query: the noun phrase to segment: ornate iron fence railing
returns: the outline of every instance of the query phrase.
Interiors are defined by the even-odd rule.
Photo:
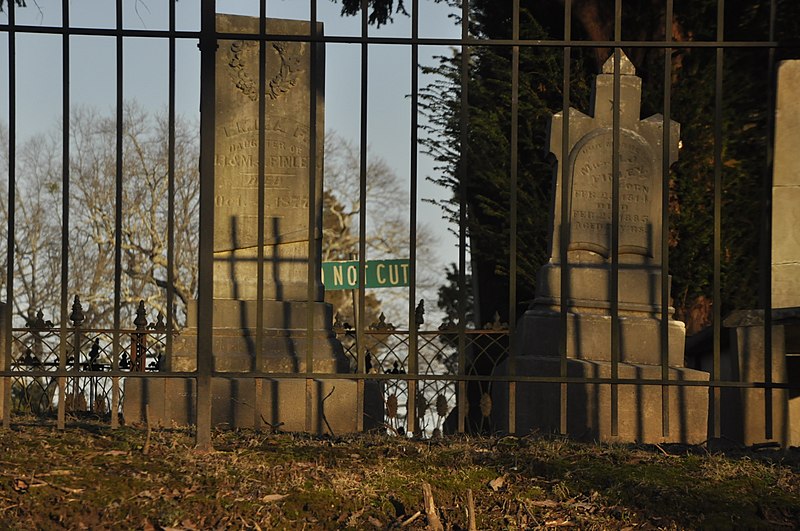
[[[70,414],[92,413],[110,419],[112,415],[114,387],[119,393],[117,415],[121,410],[121,402],[124,398],[124,379],[103,376],[115,366],[122,372],[159,372],[165,370],[166,326],[160,313],[155,323],[148,323],[143,300],[138,306],[134,322],[135,328],[117,330],[121,349],[118,358],[114,358],[114,330],[98,328],[84,328],[81,304],[76,295],[70,317],[71,326],[64,334],[40,311],[22,328],[12,328],[11,363],[11,409],[13,414],[51,415],[57,412],[61,399],[57,391],[59,377],[53,374],[64,368],[68,373],[63,401],[66,412]],[[60,354],[64,350],[68,355],[62,366]]]

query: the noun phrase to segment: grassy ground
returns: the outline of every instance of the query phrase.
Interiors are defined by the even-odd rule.
[[[454,437],[436,441],[415,441],[374,434],[335,438],[242,431],[216,432],[213,453],[195,452],[191,433],[184,430],[153,430],[148,444],[145,431],[128,428],[114,430],[87,421],[60,433],[51,426],[21,422],[0,435],[0,529],[212,529],[216,528],[285,529],[424,529],[430,524],[423,501],[423,484],[430,484],[437,515],[446,529],[468,529],[470,512],[475,515],[477,529],[522,529],[572,526],[581,529],[655,529],[800,528],[800,452],[744,451],[711,454],[703,447],[644,447],[582,444],[554,438],[480,438]],[[474,511],[468,510],[468,491],[474,499]]]

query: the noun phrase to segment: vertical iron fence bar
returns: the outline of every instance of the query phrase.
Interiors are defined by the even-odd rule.
[[[725,0],[718,0],[717,9],[717,38],[715,76],[714,142],[714,196],[713,219],[713,294],[712,298],[713,318],[713,382],[721,381],[720,343],[721,339],[721,266],[720,260],[721,248],[721,208],[722,186],[722,134],[723,68],[723,48],[718,45],[724,41],[724,18]],[[720,426],[720,387],[713,387],[712,412],[713,438],[721,437]]]
[[[409,348],[407,372],[412,375],[417,375],[419,371],[418,358],[418,326],[416,322],[416,305],[417,231],[418,159],[417,153],[418,145],[418,125],[419,81],[418,77],[419,65],[419,46],[417,42],[419,35],[419,0],[413,0],[412,5],[411,83],[410,167],[409,233],[409,259],[410,263],[408,319],[409,327]],[[407,431],[414,434],[417,430],[410,415],[407,419]],[[417,381],[412,379],[409,383],[409,395],[412,395],[412,384],[415,397]]]
[[[466,229],[467,218],[466,203],[467,196],[468,134],[468,113],[470,48],[466,43],[469,37],[469,2],[462,0],[461,29],[462,50],[461,55],[461,95],[459,125],[460,129],[459,204],[459,266],[458,289],[459,296],[458,307],[458,380],[457,406],[458,414],[457,431],[462,434],[465,430],[465,419],[467,412],[467,388],[466,381],[462,378],[466,373]],[[472,296],[479,296],[476,289]],[[472,285],[477,286],[473,281]],[[478,319],[476,315],[476,324]]]
[[[622,0],[615,0],[615,20],[614,39],[615,43],[613,60],[614,66],[613,85],[612,128],[612,197],[611,250],[610,308],[611,318],[611,379],[616,380],[619,375],[620,345],[619,328],[620,324],[619,313],[619,230],[620,204],[620,126],[620,118],[621,106],[620,96],[621,88],[621,50],[620,46],[622,17]],[[619,384],[611,383],[611,437],[618,437]]]
[[[320,273],[315,265],[319,259],[317,242],[317,229],[316,186],[318,174],[317,142],[318,136],[317,106],[318,85],[324,81],[317,74],[318,44],[316,40],[319,36],[317,18],[317,0],[311,0],[310,45],[310,84],[311,88],[310,103],[309,176],[309,225],[308,229],[309,247],[309,261],[307,281],[306,332],[306,417],[305,421],[306,431],[311,432],[313,421],[313,401],[314,382],[312,375],[314,371],[313,365],[314,343],[314,310],[313,306],[316,296]],[[317,403],[318,410],[317,415],[321,420],[323,413],[321,395]]]
[[[259,55],[258,102],[258,122],[257,191],[258,195],[257,202],[257,241],[256,274],[257,284],[255,352],[253,369],[257,372],[262,372],[262,365],[264,334],[263,328],[264,318],[264,289],[265,199],[266,121],[266,48],[267,44],[265,40],[266,28],[266,0],[259,0],[259,39],[258,43]],[[263,396],[263,378],[254,378],[254,426],[258,431],[262,426],[262,418],[261,411]]]
[[[568,373],[567,361],[568,329],[568,302],[569,284],[568,241],[570,232],[568,211],[570,202],[568,192],[568,158],[570,146],[570,114],[571,46],[564,46],[563,52],[562,107],[563,122],[561,144],[561,158],[558,169],[561,187],[560,206],[560,220],[554,220],[554,225],[559,222],[559,259],[561,266],[560,291],[560,309],[561,333],[559,339],[559,374],[560,378],[566,378]],[[568,384],[564,381],[560,386],[559,434],[567,435],[568,425],[567,421],[568,405],[567,398]],[[571,42],[571,2],[564,2],[564,38],[567,43]]]
[[[174,287],[175,275],[175,131],[176,78],[175,74],[176,66],[176,17],[175,2],[169,2],[169,34],[168,45],[169,49],[168,86],[168,152],[167,247],[166,330],[164,361],[159,367],[157,363],[157,371],[172,371],[173,336],[175,329],[174,317],[175,313],[174,304],[175,291]],[[161,418],[167,419],[167,400],[162,400]],[[167,397],[168,387],[168,379],[164,378],[161,383],[163,396]]]
[[[3,371],[10,371],[12,358],[12,344],[14,291],[15,243],[14,235],[15,229],[16,173],[15,169],[16,161],[16,57],[15,2],[11,1],[8,5],[8,63],[9,81],[8,94],[9,114],[8,169],[8,199],[6,289],[6,305],[4,327],[3,361],[2,366]],[[12,381],[9,376],[4,376],[2,380],[2,391],[3,395],[0,399],[3,405],[2,414],[2,428],[9,429],[11,425],[11,391]]]
[[[360,100],[360,152],[359,187],[359,223],[358,286],[357,309],[354,307],[354,315],[357,316],[356,324],[358,367],[358,374],[366,373],[364,330],[365,308],[365,273],[366,235],[366,197],[367,175],[367,130],[368,62],[368,47],[367,43],[368,29],[368,21],[367,14],[368,4],[367,0],[361,0],[361,57]],[[363,380],[359,380],[358,389],[358,421],[363,423],[364,393],[364,385]]]
[[[510,168],[510,208],[509,293],[508,323],[509,333],[508,373],[513,378],[516,374],[516,309],[517,287],[517,259],[518,171],[518,135],[520,46],[516,43],[520,40],[519,0],[513,0],[512,11],[512,39],[515,43],[512,47],[511,123]],[[508,433],[516,433],[516,383],[513,379],[508,382]]]
[[[114,246],[114,293],[112,347],[112,369],[119,370],[119,358],[122,351],[120,343],[121,313],[122,241],[122,204],[123,150],[123,47],[124,40],[122,36],[123,22],[123,0],[117,0],[115,9],[116,29],[116,61],[115,66],[116,78],[116,122],[115,185]],[[112,389],[111,428],[117,428],[119,424],[118,413],[120,399],[119,378],[112,378]]]
[[[661,376],[662,380],[669,380],[669,267],[669,192],[670,170],[671,122],[671,104],[672,48],[666,47],[663,54],[664,59],[663,84],[662,159],[662,169],[661,236],[661,301],[660,346]],[[662,416],[662,437],[666,438],[670,437],[670,385],[661,385]],[[672,43],[672,34],[673,0],[666,0],[665,17],[665,37],[666,43]]]
[[[772,187],[774,132],[776,78],[775,71],[775,49],[771,47],[768,50],[768,60],[767,69],[768,73],[766,119],[766,158],[763,178],[764,198],[764,241],[768,242],[762,266],[765,278],[763,294],[764,307],[764,382],[770,385],[773,381],[772,365],[773,361],[772,309],[772,276],[771,272],[772,252]],[[767,386],[765,390],[765,439],[772,439],[774,430],[773,405],[774,396],[772,386]],[[768,40],[774,43],[777,6],[776,0],[771,0],[770,5],[769,33]],[[786,438],[781,433],[782,441]],[[787,423],[788,419],[784,418],[783,422]],[[787,363],[784,358],[783,364]]]
[[[208,451],[212,450],[211,429],[211,414],[212,402],[211,389],[213,366],[213,292],[214,194],[215,180],[214,165],[216,125],[215,116],[216,86],[215,81],[217,41],[216,24],[216,0],[202,0],[200,47],[201,54],[200,141],[200,186],[199,209],[200,219],[198,269],[198,325],[196,395],[196,445],[199,450]]]
[[[168,40],[169,52],[168,93],[168,200],[167,237],[167,269],[166,310],[167,314],[166,325],[165,365],[162,370],[172,370],[171,361],[172,357],[174,326],[175,266],[175,136],[176,118],[175,114],[176,96],[176,39],[175,35],[176,27],[176,15],[175,2],[169,2],[169,29],[170,35]]]
[[[62,2],[62,22],[63,26],[62,45],[62,193],[61,267],[60,308],[59,333],[60,337],[59,346],[59,370],[65,370],[67,357],[68,276],[69,258],[69,205],[70,183],[69,160],[70,118],[69,109],[70,99],[69,84],[70,70],[69,66],[70,58],[69,2]],[[57,429],[65,429],[66,377],[58,377],[59,400],[58,404],[57,421]]]

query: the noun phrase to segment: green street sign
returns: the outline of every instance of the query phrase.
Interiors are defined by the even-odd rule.
[[[395,260],[370,260],[365,262],[365,270],[366,288],[380,288],[401,287],[409,285],[410,268],[409,259],[397,259]],[[358,289],[358,270],[359,262],[355,261],[322,262],[322,281],[326,290]]]

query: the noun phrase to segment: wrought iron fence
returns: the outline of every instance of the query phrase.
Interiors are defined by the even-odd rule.
[[[709,156],[713,159],[712,299],[721,302],[722,246],[723,105],[725,53],[731,50],[766,50],[765,73],[774,77],[776,52],[793,49],[798,43],[777,39],[775,29],[780,1],[765,2],[767,35],[749,40],[725,40],[725,0],[716,2],[716,36],[711,40],[674,42],[670,28],[674,2],[665,0],[665,29],[663,40],[622,39],[622,0],[614,1],[613,37],[573,39],[573,2],[563,2],[562,38],[521,38],[520,0],[512,1],[506,39],[475,37],[470,26],[474,18],[470,2],[459,3],[460,38],[420,37],[420,0],[410,3],[411,33],[409,37],[377,37],[370,34],[368,1],[361,1],[360,35],[326,35],[318,29],[318,0],[309,0],[309,31],[303,35],[272,35],[266,30],[267,1],[258,2],[259,30],[251,34],[230,34],[216,30],[216,1],[202,0],[199,28],[178,31],[174,2],[170,2],[167,30],[132,30],[123,26],[123,0],[116,0],[116,24],[107,28],[82,28],[70,26],[70,1],[61,2],[61,23],[56,26],[19,25],[16,2],[6,2],[7,20],[0,27],[7,44],[8,158],[4,345],[3,352],[3,425],[9,426],[15,412],[26,409],[45,414],[56,413],[59,428],[65,428],[67,412],[92,411],[118,426],[124,379],[189,379],[195,384],[194,406],[198,447],[211,446],[213,377],[247,377],[260,383],[281,377],[306,383],[306,428],[312,425],[311,389],[315,382],[346,378],[358,383],[357,417],[365,409],[365,384],[380,381],[386,424],[393,432],[442,433],[448,421],[452,431],[493,429],[493,417],[504,416],[506,429],[513,431],[521,409],[536,406],[516,402],[518,387],[529,385],[559,389],[559,431],[567,432],[567,389],[588,385],[610,390],[610,434],[618,434],[621,389],[635,386],[655,389],[660,393],[662,436],[669,436],[670,398],[686,389],[703,388],[711,396],[709,437],[721,436],[721,393],[726,390],[764,390],[765,437],[772,438],[773,401],[778,391],[797,388],[797,383],[773,378],[773,319],[770,310],[763,315],[763,374],[747,380],[727,377],[722,369],[723,333],[722,304],[712,305],[710,381],[677,380],[670,371],[667,333],[660,336],[658,373],[655,377],[623,376],[620,352],[619,259],[620,105],[612,105],[613,169],[611,288],[608,316],[611,320],[609,374],[574,376],[567,371],[567,300],[555,302],[564,323],[555,373],[526,374],[516,370],[521,344],[516,324],[521,316],[517,306],[520,258],[517,254],[519,212],[520,58],[521,49],[562,49],[562,154],[569,152],[572,54],[577,49],[612,49],[614,102],[619,100],[623,48],[663,50],[663,124],[669,124],[671,111],[671,57],[676,48],[714,51],[717,69],[709,87],[714,93],[714,134]],[[368,53],[371,46],[396,45],[408,47],[411,56],[410,91],[409,260],[413,267],[417,261],[418,148],[421,128],[419,53],[422,46],[453,46],[460,54],[459,150],[465,161],[472,136],[469,98],[471,54],[479,47],[510,47],[510,115],[508,176],[509,223],[507,245],[508,308],[500,308],[507,326],[499,318],[478,330],[467,324],[468,247],[467,164],[457,165],[457,227],[459,242],[457,325],[451,329],[427,330],[415,325],[400,331],[384,318],[370,326],[360,322],[353,330],[334,322],[333,329],[351,363],[349,374],[314,371],[315,321],[308,312],[303,369],[293,373],[264,371],[261,367],[261,346],[266,340],[260,327],[256,333],[256,371],[222,371],[214,366],[214,297],[215,119],[215,55],[222,40],[309,43],[314,58],[319,45],[348,44],[359,48],[362,78],[354,90],[360,97],[360,207],[367,213]],[[63,120],[60,193],[62,206],[58,287],[61,317],[55,325],[40,313],[22,327],[15,327],[11,311],[17,298],[15,272],[17,256],[16,175],[18,39],[27,34],[47,34],[61,39]],[[79,312],[69,310],[70,270],[80,266],[70,262],[71,228],[70,161],[70,41],[77,36],[104,36],[116,43],[116,64],[110,68],[116,79],[116,155],[111,177],[115,182],[115,202],[112,208],[114,274],[112,327],[83,329]],[[123,194],[125,174],[123,164],[123,44],[128,38],[161,39],[168,43],[167,207],[169,220],[165,229],[163,300],[167,317],[147,324],[143,307],[132,328],[123,327]],[[183,371],[169,370],[176,337],[175,184],[176,43],[199,43],[201,96],[199,198],[197,221],[199,230],[195,368]],[[771,185],[772,135],[775,83],[770,81],[766,116],[768,136],[763,175],[765,189]],[[317,101],[310,97],[310,180],[316,168]],[[665,323],[669,317],[669,277],[664,273],[655,289],[662,294],[658,315]],[[263,244],[265,171],[262,161],[256,169],[259,185],[259,242]],[[669,268],[669,216],[664,207],[661,234],[663,271]],[[417,323],[415,267],[411,268],[408,301],[408,323]],[[313,195],[309,202],[309,260],[319,259],[312,230],[317,224]],[[362,278],[366,256],[366,215],[360,217],[358,254]],[[265,274],[259,267],[257,317],[263,318]],[[669,203],[669,153],[658,170]],[[498,386],[506,390],[506,410],[498,412],[493,402]],[[770,252],[766,252],[760,271],[766,285],[771,285]],[[356,294],[358,314],[365,315],[366,293],[363,281]],[[308,303],[315,302],[313,268],[309,268]],[[568,197],[563,194],[560,222],[567,227]],[[259,90],[259,119],[266,113],[265,90]],[[553,252],[566,264],[567,246]],[[664,150],[670,143],[670,127],[664,126]],[[266,141],[263,132],[256,142],[263,153]],[[264,265],[262,244],[254,260]],[[506,362],[509,370],[498,375],[496,369]],[[768,289],[762,305],[772,307]],[[261,71],[259,89],[269,82]],[[313,88],[323,83],[311,75]]]
[[[363,337],[365,374],[397,375],[397,379],[384,380],[383,394],[385,414],[384,422],[388,430],[396,434],[405,434],[407,426],[412,426],[413,432],[429,436],[441,436],[445,431],[445,423],[456,406],[456,380],[418,380],[414,405],[416,412],[409,425],[408,406],[409,383],[404,378],[411,358],[410,347],[410,331],[396,328],[381,312],[379,319],[369,326]],[[500,322],[499,314],[493,323],[488,323],[484,329],[469,329],[465,331],[467,359],[465,374],[476,377],[496,375],[497,367],[507,359],[509,350],[508,324]],[[443,325],[436,330],[416,329],[418,370],[418,376],[433,375],[445,377],[458,373],[458,327]],[[352,372],[358,372],[358,348],[355,330],[336,319],[334,329],[349,359]],[[490,425],[491,407],[491,382],[478,382],[480,386],[479,395],[483,405],[480,418],[472,429],[482,432]]]
[[[137,373],[165,371],[166,326],[162,314],[158,314],[156,322],[148,324],[144,302],[140,302],[132,328],[119,330],[121,350],[116,360],[113,353],[114,330],[81,327],[84,319],[80,302],[76,295],[73,303],[69,331],[62,335],[59,329],[39,311],[23,328],[12,328],[12,352],[11,371],[17,374],[10,379],[11,407],[12,414],[54,415],[62,399],[58,393],[58,376],[52,375],[64,367],[70,375],[66,380],[64,400],[64,408],[68,414],[93,414],[107,420],[121,411],[120,404],[124,397],[124,378],[113,378],[102,375],[116,365],[120,370]],[[62,350],[62,340],[68,356],[62,368],[59,355]],[[119,395],[115,408],[112,389],[116,389]]]

